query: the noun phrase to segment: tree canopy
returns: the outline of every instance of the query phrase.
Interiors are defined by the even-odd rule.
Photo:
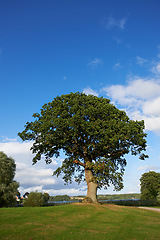
[[[157,173],[153,171],[149,171],[149,172],[143,174],[141,178],[140,179],[141,185],[140,183],[141,187],[141,199],[144,200],[149,200],[156,199],[158,194],[159,194],[160,190],[160,173]]]
[[[32,152],[36,154],[33,160],[34,164],[41,159],[42,156],[45,156],[46,163],[50,163],[53,156],[58,157],[62,149],[65,153],[66,157],[62,164],[62,166],[57,168],[54,174],[58,176],[63,172],[63,178],[66,183],[71,183],[74,175],[76,181],[79,183],[85,179],[88,186],[88,191],[87,195],[96,201],[96,197],[93,197],[96,193],[96,189],[104,186],[107,188],[112,183],[117,191],[123,188],[123,176],[125,168],[127,162],[125,157],[130,151],[132,155],[139,155],[140,159],[144,159],[148,156],[143,153],[146,148],[146,133],[144,133],[144,121],[136,121],[130,120],[124,111],[120,111],[112,104],[111,104],[109,99],[104,98],[77,92],[78,93],[71,93],[66,95],[58,96],[51,102],[43,106],[40,113],[33,114],[35,121],[26,123],[25,130],[18,134],[23,141],[28,140],[33,140]],[[90,190],[92,194],[89,193]]]
[[[14,204],[16,201],[16,195],[18,194],[18,190],[16,189],[20,186],[19,185],[16,181],[13,180],[15,175],[16,167],[15,161],[13,159],[2,152],[0,152],[0,207],[6,206],[5,207],[14,205]]]

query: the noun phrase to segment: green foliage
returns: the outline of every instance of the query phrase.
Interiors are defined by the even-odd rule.
[[[149,172],[143,174],[141,178],[140,177],[141,185],[141,199],[144,200],[149,200],[156,199],[160,188],[160,173],[157,173],[153,171],[149,171]]]
[[[28,198],[25,199],[23,205],[25,207],[39,207],[47,205],[47,203],[49,199],[49,194],[47,193],[42,194],[42,193],[35,192],[31,192],[28,197]]]
[[[2,152],[0,152],[0,207],[4,207],[13,206],[16,202],[16,195],[18,194],[18,190],[16,189],[20,186],[19,185],[16,181],[13,180],[15,175],[16,167],[15,161],[13,159]]]
[[[76,181],[79,183],[83,180],[86,180],[84,174],[85,170],[91,170],[94,178],[91,180],[97,183],[100,189],[102,186],[109,187],[112,183],[117,191],[123,188],[123,176],[126,164],[127,164],[125,155],[131,152],[132,155],[139,155],[141,160],[148,156],[143,154],[143,152],[146,148],[146,144],[143,121],[134,121],[130,120],[124,111],[121,111],[111,104],[109,99],[88,95],[88,96],[82,93],[71,93],[66,95],[58,96],[52,101],[42,107],[40,115],[39,113],[32,114],[36,121],[26,123],[24,131],[18,134],[23,141],[28,140],[33,140],[32,152],[36,154],[33,160],[34,164],[41,159],[42,156],[45,156],[46,163],[51,163],[53,156],[58,157],[61,149],[65,152],[66,158],[63,162],[61,167],[58,167],[54,173],[57,177],[62,173],[64,181],[67,183],[71,183],[74,175]]]

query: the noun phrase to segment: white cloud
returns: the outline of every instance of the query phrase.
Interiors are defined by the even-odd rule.
[[[6,154],[14,159],[16,164],[16,171],[15,180],[19,182],[20,184],[19,190],[22,195],[26,192],[36,191],[43,192],[47,192],[51,195],[67,194],[68,195],[86,195],[86,186],[85,182],[80,185],[73,181],[72,185],[64,185],[64,181],[60,175],[58,179],[56,176],[53,176],[53,172],[57,167],[61,165],[63,160],[62,155],[58,159],[52,158],[52,164],[46,165],[43,156],[41,161],[39,161],[34,165],[32,165],[32,161],[33,155],[30,150],[33,142],[19,142],[15,139],[11,139],[5,138],[7,142],[0,142],[0,151],[2,151]]]
[[[21,185],[29,186],[30,185],[36,185],[34,186],[41,185],[51,185],[56,183],[56,180],[52,177],[53,171],[53,169],[49,168],[50,169],[40,167],[35,165],[35,166],[30,165],[26,163],[25,164],[23,163],[15,162],[17,163],[16,172],[16,177],[15,177],[17,181],[19,181]]]
[[[36,186],[25,188],[24,188],[20,186],[19,190],[22,195],[23,195],[27,192],[29,192],[29,193],[33,191],[33,192],[37,191],[40,192],[44,192],[42,193],[46,192],[48,192],[43,190],[43,185],[38,185],[40,186]]]
[[[107,20],[106,24],[106,28],[109,29],[114,28],[115,27],[120,29],[124,29],[127,21],[127,19],[123,17],[124,18],[118,19],[111,17],[109,17]]]
[[[144,119],[146,128],[148,130],[156,132],[158,134],[160,134],[160,117],[147,117],[143,116],[145,117],[142,116],[142,119]]]
[[[137,102],[137,99],[148,100],[146,99],[151,99],[160,95],[160,84],[159,82],[154,80],[154,79],[149,80],[142,78],[136,77],[128,82],[127,85],[128,86],[118,85],[112,85],[108,88],[104,88],[108,93],[110,95],[115,99],[119,100],[118,99],[120,96],[119,102],[123,101],[124,104],[124,102],[128,103],[128,101],[135,99]]]
[[[32,145],[33,142],[27,142],[21,143],[14,140],[14,142],[11,138],[10,142],[8,138],[7,137],[7,142],[4,142],[0,143],[0,149],[4,149],[2,150],[9,155],[25,154],[30,155],[30,149]]]
[[[0,151],[2,151],[9,156],[10,156],[15,160],[16,166],[16,171],[15,180],[19,182],[20,184],[20,190],[23,194],[31,189],[32,189],[32,191],[35,189],[50,189],[58,186],[59,182],[58,178],[51,176],[53,175],[53,171],[57,168],[58,164],[61,164],[62,159],[54,159],[53,157],[52,163],[49,165],[45,164],[45,163],[44,159],[43,159],[34,165],[32,165],[32,159],[34,155],[31,153],[30,149],[32,145],[33,142],[23,142],[23,143],[16,141],[9,141],[5,142],[0,142]]]
[[[118,107],[126,111],[127,115],[132,119],[137,120],[142,120],[142,118],[145,122],[145,126],[146,130],[148,130],[153,131],[160,135],[160,79],[155,78],[149,79],[148,79],[137,77],[134,78],[129,80],[126,85],[113,85],[105,87],[99,91],[102,93],[106,93],[106,94],[112,101],[115,105],[118,105]],[[98,96],[98,92],[97,92],[90,88],[86,88],[83,92],[87,94],[92,94]]]
[[[128,82],[126,86],[122,85],[112,85],[108,87],[103,88],[102,92],[103,91],[112,99],[114,103],[119,105],[126,110],[126,111],[130,118],[137,120],[139,120],[144,119],[146,128],[148,130],[154,131],[158,133],[160,132],[160,80],[154,79],[150,79],[150,80],[143,78],[136,77]]]
[[[145,115],[153,116],[157,117],[160,116],[160,96],[152,100],[148,101],[146,101],[143,105],[143,111]]]
[[[102,60],[98,58],[93,58],[95,59],[90,60],[88,64],[87,65],[93,68],[94,69],[95,69],[99,66],[103,64],[103,61]]]
[[[98,95],[97,91],[95,91],[92,89],[88,87],[89,88],[85,88],[83,91],[83,93],[85,93],[87,95],[91,95],[98,96]]]

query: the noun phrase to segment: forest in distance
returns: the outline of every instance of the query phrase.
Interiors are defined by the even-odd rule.
[[[132,193],[130,194],[113,194],[99,195],[97,196],[98,200],[119,200],[136,199],[140,199],[140,193]],[[77,200],[81,200],[86,197],[82,195],[75,196],[71,196],[73,197],[66,195],[59,195],[55,196],[50,196],[49,201],[66,201]]]
[[[105,195],[98,195],[98,199],[101,200],[105,199],[108,200],[120,200],[135,199],[140,199],[140,193],[133,193],[129,194],[119,194]]]

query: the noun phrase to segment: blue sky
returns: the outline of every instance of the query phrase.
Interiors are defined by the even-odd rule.
[[[20,182],[20,189],[22,193],[33,190],[48,191],[51,195],[58,194],[66,194],[71,195],[86,194],[86,185],[81,183],[80,187],[75,183],[65,186],[60,178],[51,177],[53,170],[60,164],[64,157],[63,154],[58,160],[54,159],[52,165],[46,166],[43,161],[32,167],[31,162],[32,156],[29,150],[31,143],[21,142],[17,135],[18,132],[23,130],[26,122],[32,120],[32,114],[39,111],[43,104],[48,102],[58,95],[77,91],[109,98],[119,109],[125,110],[130,118],[136,120],[144,119],[146,128],[148,145],[147,150],[150,158],[145,161],[140,161],[137,157],[127,156],[128,163],[124,178],[124,189],[119,193],[140,192],[139,179],[144,172],[151,170],[160,172],[160,152],[159,148],[160,138],[160,22],[160,2],[156,0],[132,0],[128,1],[124,0],[80,0],[70,0],[49,1],[40,0],[16,1],[7,0],[0,3],[0,101],[1,105],[0,136],[0,150],[13,157],[16,161],[17,167],[16,180]],[[97,193],[114,193],[110,187],[107,191],[102,190]]]

